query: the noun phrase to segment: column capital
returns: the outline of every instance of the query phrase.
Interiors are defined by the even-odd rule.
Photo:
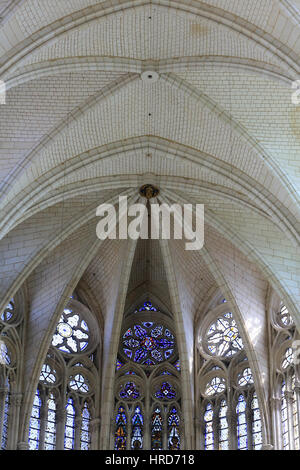
[[[281,402],[281,397],[280,397],[272,396],[274,397],[270,397],[272,398],[270,399],[272,403],[276,404],[280,404]]]
[[[12,404],[16,406],[21,406],[23,401],[23,398],[24,394],[22,393],[14,393],[10,395],[10,399]]]
[[[261,451],[262,450],[274,450],[274,446],[270,444],[263,444],[262,447]]]
[[[93,431],[94,430],[99,429],[101,425],[101,421],[100,417],[96,418],[95,418],[90,421],[91,430]]]
[[[29,446],[28,442],[18,442],[17,445],[17,450],[29,450]]]

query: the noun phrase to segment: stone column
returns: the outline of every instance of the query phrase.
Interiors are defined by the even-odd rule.
[[[95,418],[90,421],[90,427],[91,445],[91,449],[94,450],[102,450],[100,449],[99,448],[99,437],[101,424],[101,420],[99,416],[98,418]]]
[[[17,445],[17,450],[29,450],[29,446],[28,442],[18,442]]]
[[[16,449],[19,432],[20,411],[23,401],[23,394],[21,393],[13,393],[10,397],[10,407],[11,419],[10,423],[9,442],[9,448],[13,450],[14,449]]]
[[[261,451],[262,450],[274,450],[274,446],[270,444],[263,444],[262,447]]]

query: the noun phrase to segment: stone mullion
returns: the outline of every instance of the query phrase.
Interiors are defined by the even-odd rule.
[[[46,410],[47,410],[46,400],[44,399],[47,397],[43,396],[41,401],[40,416],[40,424],[39,443],[39,450],[44,450],[45,433],[45,429],[47,414]]]
[[[148,379],[147,381],[144,385],[144,394],[145,398],[144,405],[144,418],[143,437],[144,435],[143,442],[143,450],[151,450],[151,410],[150,406],[151,402],[151,395],[150,397],[151,392],[147,386],[148,382]]]
[[[279,397],[272,397],[271,404],[272,419],[273,427],[275,434],[276,449],[280,449],[282,446],[282,433],[281,412],[281,398]]]
[[[237,450],[237,415],[236,411],[231,408],[228,407],[227,419],[228,421],[228,435],[229,449],[232,450]]]
[[[129,450],[131,449],[131,419],[133,411],[133,407],[131,410],[131,412],[128,412],[127,427],[127,436],[126,445],[126,449]]]
[[[168,450],[168,425],[167,421],[168,417],[168,412],[165,412],[163,405],[162,408],[163,423],[162,434],[163,432],[162,437],[163,449]]]
[[[219,448],[219,423],[218,410],[218,406],[215,405],[217,404],[214,404],[213,409],[213,448],[214,450],[218,450]]]
[[[204,438],[205,424],[202,417],[197,417],[195,419],[194,427],[195,425],[196,437],[196,449],[199,450],[204,450]],[[198,416],[199,416],[200,413],[198,413]]]
[[[64,448],[64,441],[65,427],[66,415],[66,411],[64,406],[62,406],[57,409],[56,414],[56,450],[63,450]]]
[[[76,450],[80,450],[81,444],[80,440],[81,438],[81,424],[82,422],[81,409],[76,407],[75,410],[75,428],[74,445],[74,449]]]
[[[228,407],[227,411],[228,433],[228,444],[229,450],[236,450],[237,448],[237,418],[235,402],[234,398],[232,395],[230,386],[228,386],[227,389],[227,401]]]
[[[253,450],[253,435],[252,431],[253,427],[253,415],[251,407],[251,399],[248,397],[246,401],[246,408],[245,412],[247,431],[247,449],[249,450]]]

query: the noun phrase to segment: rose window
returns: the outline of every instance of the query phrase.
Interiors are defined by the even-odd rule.
[[[84,351],[88,345],[89,335],[89,329],[87,323],[83,320],[79,314],[75,313],[69,309],[65,309],[59,321],[54,336],[53,334],[52,345],[56,347],[60,350],[67,353],[76,353]]]
[[[131,360],[137,363],[147,366],[151,366],[169,359],[173,355],[175,344],[175,340],[174,336],[169,329],[161,325],[158,325],[152,322],[144,322],[141,324],[137,324],[127,329],[122,338],[123,353]]]
[[[233,317],[232,313],[228,312],[218,319],[212,324],[208,330],[207,335],[207,347],[211,354],[218,356],[222,356],[229,357],[233,355],[239,351],[243,349],[243,343],[241,338],[235,321]]]

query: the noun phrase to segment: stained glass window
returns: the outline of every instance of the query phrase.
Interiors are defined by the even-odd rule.
[[[0,365],[10,365],[11,363],[11,356],[7,346],[5,342],[1,339],[0,340]]]
[[[116,422],[115,443],[115,450],[126,450],[127,427],[127,418],[125,410],[123,406],[119,406],[118,413],[116,417]]]
[[[179,450],[180,448],[180,435],[179,430],[180,422],[180,418],[177,410],[176,407],[172,407],[168,415],[167,423],[168,427],[168,449],[171,450]]]
[[[38,450],[39,448],[40,430],[40,424],[41,401],[39,389],[37,389],[34,399],[33,404],[30,421],[29,428],[29,450]]]
[[[137,387],[134,382],[127,382],[121,389],[119,393],[119,395],[121,399],[130,400],[134,400],[139,398],[140,397],[140,393]]]
[[[80,443],[80,449],[83,450],[89,450],[90,448],[91,440],[90,431],[90,427],[91,417],[88,405],[86,401],[82,410],[81,418],[81,422]]]
[[[293,350],[292,348],[288,348],[285,353],[284,356],[282,363],[282,368],[285,369],[290,365],[293,363],[294,359],[294,355]]]
[[[172,400],[176,399],[176,391],[174,387],[168,382],[163,382],[160,387],[155,393],[155,397],[158,399],[163,400]]]
[[[6,382],[6,392],[4,405],[4,409],[2,427],[1,449],[5,449],[7,448],[8,434],[9,416],[10,410],[10,384],[8,379]]]
[[[181,370],[180,361],[179,359],[175,362],[174,366],[179,372]]]
[[[286,395],[286,385],[285,381],[282,382],[281,393],[281,415],[282,435],[282,439],[283,449],[285,450],[289,450],[289,439],[288,418],[288,411]]]
[[[205,437],[205,450],[213,450],[214,448],[214,441],[213,420],[213,416],[214,414],[212,404],[208,403],[205,410],[204,417],[205,429],[204,433]]]
[[[144,424],[143,416],[141,410],[139,406],[138,405],[135,409],[134,413],[131,420],[131,449],[134,450],[142,449],[143,445],[143,422]]]
[[[282,324],[284,326],[289,326],[293,325],[293,320],[286,306],[282,304],[280,310],[280,311],[278,314],[279,320]]]
[[[162,450],[163,448],[163,437],[162,433],[163,427],[163,420],[160,408],[156,408],[152,415],[151,422],[151,449],[154,450]]]
[[[50,394],[50,396],[48,400],[48,405],[47,416],[45,432],[45,440],[44,449],[47,450],[54,450],[55,448],[56,436],[56,405],[55,400],[53,394]]]
[[[117,358],[116,365],[116,370],[118,371],[124,364],[118,359]]]
[[[262,446],[262,427],[261,418],[258,400],[256,393],[254,393],[253,398],[251,403],[252,417],[252,440],[253,444],[252,445],[254,450],[260,450]]]
[[[66,417],[65,428],[64,445],[64,449],[66,450],[70,450],[74,449],[75,441],[75,410],[73,400],[69,397],[66,407]]]
[[[40,380],[43,383],[52,385],[55,384],[56,380],[56,371],[50,367],[51,366],[47,364],[43,364],[41,372],[39,381]]]
[[[229,444],[228,439],[229,433],[227,415],[228,406],[225,400],[222,400],[220,407],[219,414],[219,450],[228,450],[229,448]]]
[[[83,320],[79,314],[75,313],[69,309],[65,309],[60,319],[53,337],[52,341],[52,345],[56,347],[60,350],[66,353],[75,353],[80,352],[85,350],[88,344],[89,336],[89,331],[87,323]]]
[[[218,318],[209,328],[207,334],[207,341],[208,349],[212,355],[221,356],[229,357],[235,354],[239,351],[243,349],[243,343],[241,338],[235,321],[231,312],[229,312]]]
[[[80,374],[76,374],[73,378],[72,377],[69,383],[69,386],[72,390],[77,391],[83,393],[87,393],[89,390],[89,385],[87,380],[84,376]]]
[[[299,418],[298,403],[298,399],[295,384],[295,374],[293,374],[292,379],[292,405],[293,425],[294,445],[294,450],[298,450],[300,449],[299,440]]]
[[[135,324],[132,328],[128,328],[124,334],[122,340],[123,351],[127,358],[145,366],[151,366],[169,359],[173,355],[175,344],[175,340],[174,336],[169,329],[161,325],[149,321],[139,324]]]
[[[11,299],[11,300],[2,313],[0,317],[3,322],[9,322],[12,318],[14,314],[15,308],[15,307],[13,299]]]
[[[143,311],[153,311],[157,312],[158,311],[156,307],[153,306],[151,301],[145,301],[144,304],[137,309],[136,308],[135,313],[137,313]]]
[[[221,393],[225,390],[226,386],[226,383],[224,378],[220,377],[216,376],[218,377],[215,377],[206,385],[205,394],[209,396],[213,396],[213,395]]]
[[[246,409],[246,401],[243,395],[241,394],[238,398],[238,402],[236,407],[237,419],[237,441],[238,449],[241,450],[247,450],[248,448],[247,430]]]
[[[245,386],[251,384],[253,384],[253,378],[251,370],[249,367],[247,367],[239,374],[238,375],[238,385],[241,386]]]

